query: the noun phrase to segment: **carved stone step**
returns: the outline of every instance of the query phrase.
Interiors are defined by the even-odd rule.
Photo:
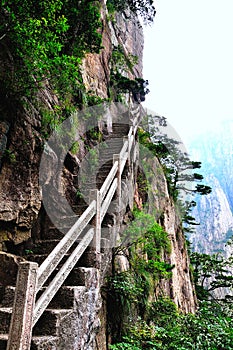
[[[112,248],[110,245],[110,240],[106,238],[101,238],[101,253],[105,253],[107,251],[111,250]]]
[[[6,334],[0,334],[0,350],[6,350],[7,345],[8,335]]]
[[[1,307],[0,310],[0,334],[7,334],[9,330],[11,315],[12,312],[12,308],[8,307]]]
[[[33,249],[30,254],[25,255],[24,258],[29,261],[37,262],[40,266],[43,262],[52,251],[57,245],[60,241],[58,240],[40,240],[35,243],[35,247],[31,249]],[[69,255],[70,255],[80,242],[80,241],[83,236],[83,232],[80,236],[73,244],[65,255],[62,261],[65,261]]]
[[[62,286],[58,291],[48,306],[48,309],[73,309],[74,305],[74,303],[75,289],[80,287],[70,286]],[[38,292],[37,296],[37,300],[41,295],[46,289],[46,287],[44,287]]]
[[[27,256],[33,256],[33,254],[38,255],[49,255],[51,252],[57,245],[60,241],[61,240],[39,240],[35,242],[33,247],[32,248],[32,254],[29,254],[24,257],[27,258]],[[75,242],[74,243],[69,252],[72,252],[80,241],[80,239],[79,239]]]
[[[41,349],[57,350],[57,348],[59,345],[59,337],[53,336],[35,336],[33,337],[32,338],[31,346],[30,350],[43,350]],[[0,350],[6,350],[8,337],[8,334],[0,334]]]
[[[50,227],[41,233],[41,239],[47,240],[46,239],[50,240],[48,239],[53,239],[58,240],[63,238],[64,237],[64,233],[60,231],[57,227],[53,226]],[[68,232],[68,229],[67,230]]]
[[[59,345],[59,337],[53,336],[32,336],[31,349],[29,350],[57,350]]]
[[[92,271],[93,273],[93,268],[77,267],[76,267],[70,273],[64,283],[64,286],[70,286],[68,287],[77,286],[86,286],[87,282],[87,278]],[[46,285],[48,285],[52,280],[55,276],[59,270],[57,267],[55,270],[48,279],[45,284]]]
[[[49,305],[48,308],[52,308],[57,309],[55,308],[64,309],[73,308],[74,298],[74,290],[75,286],[63,286],[65,287],[61,287],[59,291],[58,291]],[[10,308],[13,306],[15,291],[15,287],[9,286],[5,288],[5,294],[2,301],[1,306],[1,307],[6,308]],[[39,298],[41,294],[45,291],[46,287],[44,287],[38,292],[37,296],[37,300]],[[84,280],[83,285],[85,285],[85,281]]]
[[[3,294],[0,300],[0,306],[4,308],[12,307],[13,305],[15,291],[15,287],[11,286],[6,286]]]
[[[35,241],[35,242],[32,247],[32,250],[34,254],[49,254],[55,247],[60,241],[61,240],[52,239],[50,240],[39,240]]]
[[[52,226],[45,231],[41,233],[41,240],[61,240],[64,236],[69,230],[73,225],[68,225],[65,227],[63,227],[64,232],[59,229],[59,227],[53,226]],[[80,213],[76,215],[76,220],[74,221],[75,223],[80,215],[84,212],[87,207],[82,206],[80,207],[77,206],[77,211],[78,209]],[[76,212],[76,210],[74,207],[74,212]]]
[[[49,335],[53,336],[57,336],[58,330],[63,318],[66,317],[72,313],[72,309],[46,309],[45,311],[38,321],[33,329],[33,335],[45,336]]]
[[[39,267],[42,264],[47,257],[49,255],[45,254],[31,254],[26,256],[27,260],[30,261],[38,263]],[[65,254],[65,255],[60,264],[62,264],[63,260],[65,263],[65,261],[69,256],[69,254]]]

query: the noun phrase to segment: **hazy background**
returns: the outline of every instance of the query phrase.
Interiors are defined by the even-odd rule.
[[[145,106],[160,114],[165,116],[178,133],[186,145],[191,137],[212,129],[218,130],[222,120],[233,119],[233,47],[232,43],[233,27],[233,0],[156,0],[155,5],[157,12],[153,27],[145,27],[144,79],[148,79],[150,92],[146,99]]]

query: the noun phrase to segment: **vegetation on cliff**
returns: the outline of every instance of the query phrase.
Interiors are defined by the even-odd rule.
[[[102,25],[100,19],[100,9],[96,2],[83,0],[79,2],[78,7],[76,2],[72,0],[46,1],[46,0],[38,2],[32,1],[19,1],[2,1],[1,5],[0,14],[1,25],[0,26],[0,43],[2,48],[1,57],[9,60],[11,66],[9,70],[5,70],[1,69],[1,89],[3,93],[17,97],[27,95],[32,96],[36,89],[43,87],[46,83],[50,84],[58,96],[65,99],[68,93],[74,93],[81,82],[80,68],[81,60],[87,52],[99,52],[101,45],[101,35],[99,31]]]
[[[130,10],[132,15],[133,13],[135,17],[136,16],[140,15],[144,21],[144,23],[149,23],[153,22],[156,13],[155,8],[153,4],[153,0],[107,0],[107,5],[110,12],[115,11],[123,12],[126,10]]]
[[[200,304],[196,315],[182,315],[174,303],[166,297],[160,287],[160,282],[170,278],[174,267],[169,260],[171,248],[168,235],[152,216],[142,211],[135,211],[130,225],[121,244],[114,251],[115,255],[123,254],[128,259],[130,270],[120,273],[114,271],[108,285],[108,293],[111,303],[119,317],[111,325],[114,344],[110,345],[112,350],[129,349],[133,350],[152,349],[209,349],[213,350],[232,349],[233,336],[232,327],[232,307],[226,300],[220,301],[209,300],[209,294],[202,282],[211,274],[213,265],[219,276],[212,284],[212,288],[223,283],[232,283],[232,279],[226,277],[223,282],[223,273],[229,263],[193,255],[194,275]],[[102,101],[99,97],[87,92],[83,83],[81,71],[82,60],[88,52],[97,53],[102,49],[102,25],[99,2],[95,1],[81,0],[77,4],[75,0],[34,1],[2,0],[0,11],[0,82],[1,112],[7,116],[6,105],[12,102],[22,101],[22,97],[33,99],[39,90],[51,89],[58,102],[52,106],[52,111],[42,111],[42,131],[46,128],[43,124],[57,125],[74,108],[78,108],[86,104],[91,105]],[[187,181],[202,181],[202,176],[196,173],[192,175],[180,175],[177,171],[200,168],[200,163],[191,161],[181,155],[174,140],[161,138],[151,143],[151,134],[141,129],[138,134],[140,142],[154,155],[159,158],[166,176],[170,194],[178,204],[178,190],[183,189],[192,193],[208,194],[212,189],[199,183],[193,190],[180,185]],[[144,80],[140,78],[130,79],[122,75],[122,69],[130,74],[137,59],[133,54],[126,56],[124,51],[120,46],[113,49],[111,62],[112,68],[109,90],[115,90],[116,95],[109,93],[109,98],[119,99],[120,93],[145,93]],[[151,0],[138,1],[134,0],[121,1],[107,0],[109,10],[122,12],[128,9],[135,15],[141,15],[145,22],[152,22],[155,14],[155,9]],[[184,223],[193,225],[194,221],[189,212],[191,207],[196,204],[192,201],[184,204],[179,203]],[[100,142],[102,135],[98,130],[91,130],[86,138]],[[142,177],[140,190],[147,192],[149,185]],[[173,159],[166,146],[169,142],[174,149]],[[74,143],[71,152],[77,153],[78,144]],[[12,153],[6,150],[9,160],[14,161]],[[156,289],[156,301],[150,298]],[[90,150],[93,160],[96,161],[96,154]],[[160,123],[166,123],[165,119],[161,118]]]
[[[126,272],[113,275],[109,282],[109,292],[111,308],[115,307],[115,313],[118,317],[110,321],[113,343],[109,348],[113,350],[142,350],[147,349],[188,350],[194,349],[204,350],[208,349],[215,350],[233,350],[233,310],[231,301],[228,297],[218,300],[210,297],[213,289],[225,286],[232,286],[232,277],[227,275],[226,269],[230,261],[220,261],[208,256],[192,255],[195,285],[197,292],[199,306],[195,314],[182,314],[174,303],[163,294],[163,290],[159,290],[156,300],[152,301],[152,296],[156,287],[160,285],[162,279],[167,278],[172,271],[172,266],[161,261],[158,255],[158,251],[169,249],[169,243],[163,230],[156,225],[157,229],[153,232],[153,236],[148,235],[148,228],[136,221],[132,226],[133,231],[139,232],[139,227],[144,227],[145,233],[139,239],[123,250],[130,263],[130,269]],[[203,284],[206,277],[215,276],[209,289]],[[149,218],[141,213],[138,218]],[[153,269],[150,268],[151,257]]]
[[[228,296],[220,300],[214,299],[211,294],[212,290],[225,286],[232,286],[232,277],[228,275],[227,269],[232,263],[232,259],[225,260],[219,256],[214,257],[193,253],[191,255],[192,268],[198,300],[198,308],[195,314],[182,314],[175,304],[165,295],[162,289],[156,290],[156,286],[160,286],[162,280],[172,274],[173,266],[166,264],[166,259],[169,255],[169,249],[165,239],[164,241],[160,235],[158,241],[153,239],[153,248],[149,250],[152,254],[153,260],[157,260],[156,264],[162,264],[156,249],[158,244],[160,255],[162,248],[163,261],[163,273],[155,275],[148,269],[149,274],[146,279],[145,268],[149,265],[151,256],[146,249],[148,242],[144,237],[148,237],[147,228],[144,222],[144,217],[149,223],[149,218],[141,212],[130,225],[131,229],[139,235],[136,241],[129,240],[131,244],[125,244],[125,249],[120,247],[129,260],[130,270],[120,274],[115,274],[110,281],[110,292],[117,304],[116,308],[121,311],[121,317],[114,323],[116,330],[113,326],[113,344],[109,347],[114,350],[135,349],[133,350],[152,349],[184,350],[193,349],[209,349],[214,350],[233,349],[233,344],[232,318],[233,312],[231,300]],[[171,154],[167,145],[172,143],[176,147],[175,140],[163,139],[159,138],[156,142],[152,142],[152,135],[141,129],[139,133],[139,141],[159,158],[164,169],[170,190],[173,189],[173,196],[180,209],[187,230],[187,224],[192,225],[196,224],[190,213],[191,208],[196,205],[194,201],[184,203],[174,194],[174,190],[178,191],[177,181],[203,180],[197,173],[181,175],[177,172],[187,169],[200,168],[200,162],[191,161],[177,149]],[[211,191],[210,187],[203,185],[204,190],[199,190],[199,186],[189,192],[207,194]],[[147,191],[150,184],[138,179],[139,186],[143,187],[142,191]],[[209,277],[213,278],[209,288],[204,282]],[[137,282],[143,280],[143,285]]]

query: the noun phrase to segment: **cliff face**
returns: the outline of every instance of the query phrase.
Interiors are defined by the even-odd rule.
[[[233,169],[232,156],[232,122],[226,122],[218,132],[214,134],[205,135],[195,143],[195,140],[191,146],[193,157],[202,161],[201,173],[205,176],[205,183],[212,187],[212,193],[207,196],[200,196],[197,200],[197,206],[193,211],[196,221],[201,224],[196,227],[196,233],[190,236],[194,249],[208,254],[220,251],[225,251],[228,256],[230,255],[229,247],[225,247],[225,244],[232,235],[233,226],[232,187],[232,173]]]
[[[33,102],[25,98],[25,103],[18,108],[8,109],[0,120],[0,155],[1,159],[0,182],[0,249],[6,252],[24,255],[25,250],[34,250],[33,242],[43,239],[60,239],[62,236],[58,229],[52,224],[43,207],[43,194],[39,186],[39,166],[44,144],[44,140],[41,134],[42,118],[40,111]],[[169,196],[165,177],[158,161],[154,160],[153,165],[152,191],[148,195],[149,210],[156,218],[168,233],[171,243],[171,253],[168,257],[164,255],[164,260],[174,265],[172,277],[169,281],[162,281],[158,289],[163,290],[166,295],[170,296],[183,312],[195,312],[196,302],[189,269],[189,261],[185,241],[173,201]],[[82,74],[86,89],[92,91],[102,98],[110,97],[108,93],[110,78],[110,63],[113,47],[120,45],[125,53],[138,56],[138,63],[128,75],[131,79],[142,74],[142,63],[143,33],[136,21],[128,20],[128,13],[118,14],[114,23],[108,22],[103,1],[101,13],[103,26],[102,33],[104,49],[98,54],[88,54],[84,60]],[[99,332],[97,340],[98,348],[106,349],[107,327],[105,298],[100,296],[100,284],[104,282],[104,277],[111,267],[111,253],[108,249],[105,258],[105,269],[100,270],[100,275],[94,271],[92,276],[93,280],[86,286],[76,291],[75,300],[75,309],[71,317],[65,315],[63,324],[60,329],[61,333],[68,339],[65,348],[67,344],[76,349],[94,349],[95,335]],[[89,148],[96,146],[96,139],[91,139],[85,131],[87,121],[80,120],[76,131],[78,143],[78,149],[74,152],[68,152],[63,169],[61,191],[79,215],[80,208],[85,208],[85,203],[77,195],[77,180],[80,169],[80,164]],[[129,209],[132,209],[133,195],[136,191],[137,163],[135,159],[134,173],[131,179],[125,178],[123,185],[124,202],[128,212],[122,212],[121,223],[126,219]],[[49,110],[53,110],[60,102],[46,85],[37,96]],[[103,137],[107,138],[113,132],[112,127],[113,121],[110,116],[106,116],[97,122]],[[50,166],[47,170],[48,175],[55,164],[54,160],[58,155],[50,148],[46,153],[50,159]],[[109,216],[104,223],[106,231],[110,232],[116,221],[115,216]],[[54,198],[53,203],[57,217],[62,216],[62,211]],[[51,185],[59,181],[55,177],[48,177]],[[85,330],[82,338],[80,338],[80,330]],[[68,231],[70,225],[66,222]],[[86,312],[86,317],[81,319]]]
[[[212,193],[205,197],[200,198],[197,203],[197,206],[193,212],[193,214],[200,225],[196,229],[195,235],[191,236],[191,240],[193,244],[193,250],[203,252],[209,254],[215,253],[219,251],[223,251],[226,249],[225,244],[232,234],[233,224],[233,218],[229,203],[226,195],[218,179],[213,176],[215,175],[210,175],[205,178],[208,183],[212,188]]]
[[[189,266],[190,265],[185,238],[182,229],[180,220],[178,216],[174,202],[169,196],[166,179],[159,162],[155,158],[151,167],[154,177],[151,183],[151,189],[149,192],[148,205],[149,203],[149,213],[153,214],[168,234],[171,245],[171,252],[169,256],[164,256],[164,259],[174,267],[172,270],[172,276],[170,280],[162,280],[158,289],[162,288],[167,296],[169,296],[183,312],[195,312],[196,306],[196,298]]]

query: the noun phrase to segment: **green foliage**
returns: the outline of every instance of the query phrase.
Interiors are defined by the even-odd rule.
[[[5,149],[4,152],[3,157],[11,163],[13,164],[16,163],[16,156],[14,152],[14,151],[7,149]]]
[[[194,280],[198,297],[201,300],[207,300],[213,297],[212,292],[220,288],[229,288],[233,289],[233,276],[229,271],[233,266],[233,257],[226,258],[220,253],[210,255],[196,252],[192,252],[190,255],[191,262],[193,267],[193,272]],[[223,298],[223,301],[228,302],[228,298]]]
[[[103,135],[99,129],[97,128],[93,128],[95,129],[92,129],[87,132],[88,138],[89,138],[96,141],[101,142]]]
[[[115,274],[113,277],[109,278],[109,289],[110,293],[114,293],[115,298],[116,302],[121,304],[122,305],[126,305],[130,306],[132,302],[133,303],[138,303],[143,295],[143,290],[136,282],[136,275],[130,271],[126,271],[118,274]]]
[[[200,307],[196,315],[191,314],[183,315],[178,313],[175,305],[168,299],[158,299],[154,312],[154,319],[149,323],[139,319],[136,323],[132,324],[128,327],[127,335],[123,336],[123,341],[109,347],[116,350],[123,349],[129,349],[132,345],[141,350],[148,349],[152,350],[156,349],[173,350],[204,350],[208,349],[213,350],[233,350],[233,339],[232,318],[221,311],[217,304],[201,303]]]
[[[126,55],[122,46],[118,45],[120,46],[114,47],[114,48],[112,52],[111,63],[113,72],[116,73],[120,71],[129,72],[127,73],[132,72],[134,65],[138,63],[138,57],[131,54],[130,53]]]
[[[133,212],[133,219],[125,230],[122,236],[120,248],[131,246],[137,247],[138,244],[144,244],[144,253],[148,253],[150,258],[154,253],[156,256],[163,250],[168,253],[170,252],[170,242],[166,233],[161,226],[157,223],[152,215],[148,214],[143,211],[135,209]]]
[[[62,117],[62,114],[61,107],[57,105],[55,105],[53,109],[54,110],[42,109],[41,111],[42,119],[41,117],[42,134],[45,138],[48,137],[49,133],[54,130],[56,130],[58,129],[60,124],[64,121],[64,117]]]
[[[171,322],[171,318],[172,318],[172,322],[175,322],[179,315],[179,313],[176,305],[167,297],[159,297],[156,301],[151,303],[148,314],[148,321],[153,323],[161,327],[165,327],[167,324]]]
[[[186,152],[184,152],[180,146],[180,142],[172,138],[169,138],[164,128],[167,126],[166,119],[164,117],[148,115],[143,122],[146,126],[150,125],[150,132],[140,129],[138,130],[139,142],[145,147],[154,155],[158,157],[163,168],[167,181],[168,189],[169,193],[175,201],[178,201],[180,193],[184,192],[193,195],[197,194],[204,195],[211,193],[211,187],[201,184],[197,184],[193,189],[191,185],[194,182],[199,182],[203,180],[203,176],[197,172],[191,173],[191,170],[196,169],[201,167],[201,162],[191,161]]]
[[[86,97],[86,102],[87,106],[93,106],[98,105],[104,102],[105,100],[96,95],[95,95],[91,92],[87,94]]]
[[[79,149],[79,142],[77,141],[75,141],[72,146],[70,150],[70,152],[74,155],[76,155],[78,153]]]
[[[131,264],[134,270],[140,275],[144,276],[148,273],[154,280],[158,280],[162,278],[167,278],[171,277],[171,272],[172,266],[162,260],[161,255],[162,252],[170,253],[170,242],[168,238],[167,234],[159,224],[153,221],[152,225],[148,225],[147,229],[143,236],[138,239],[131,248]],[[149,215],[142,212],[136,213],[135,217],[140,220],[141,220],[144,215],[148,217]]]
[[[11,58],[13,66],[11,70],[7,72],[5,76],[0,77],[6,87],[12,93],[18,95],[31,95],[34,90],[44,86],[48,83],[53,86],[54,90],[63,98],[68,94],[74,91],[81,83],[81,75],[79,71],[81,60],[86,52],[99,52],[101,45],[101,34],[97,31],[101,28],[100,13],[97,2],[82,0],[78,2],[74,0],[55,0],[51,1],[45,0],[39,2],[34,0],[23,1],[15,0],[6,1],[2,0],[0,12],[0,36],[2,39],[2,44],[9,48],[7,53]]]
[[[111,13],[115,10],[121,12],[125,11],[126,9],[130,9],[133,14],[136,15],[140,15],[143,19],[145,23],[149,23],[153,22],[156,13],[155,9],[153,5],[153,0],[108,0],[107,3],[108,8]]]
[[[232,266],[233,258],[225,259],[218,254],[211,257],[205,254],[192,253],[191,259],[193,266],[194,280],[199,287],[197,294],[199,301],[199,307],[195,315],[191,314],[185,315],[179,312],[175,304],[168,297],[159,297],[156,301],[148,302],[148,298],[154,287],[154,283],[160,272],[154,267],[159,260],[162,249],[169,252],[165,233],[153,220],[149,215],[142,212],[136,211],[132,223],[127,232],[134,240],[130,247],[130,258],[131,270],[125,273],[113,276],[114,281],[112,290],[116,291],[121,304],[127,305],[128,310],[132,310],[136,306],[139,316],[137,320],[128,318],[123,333],[119,337],[114,339],[115,344],[110,345],[110,349],[116,350],[129,349],[142,350],[146,349],[181,350],[226,350],[233,350],[233,310],[231,300],[228,296],[223,300],[209,300],[210,292],[220,287],[232,287],[233,279],[228,273],[228,267]],[[208,289],[205,285],[205,280],[212,277]],[[120,312],[126,312],[123,306]],[[195,202],[191,202],[190,207],[194,206]],[[154,264],[151,264],[151,257]]]
[[[165,157],[169,155],[169,152],[165,145],[160,141],[153,143],[151,140],[151,134],[141,128],[139,128],[138,131],[139,142],[148,149],[152,152],[153,155],[160,157]]]
[[[118,302],[120,308],[129,310],[135,306],[139,311],[139,313],[143,318],[147,312],[148,298],[153,291],[159,279],[167,278],[171,277],[172,266],[164,261],[163,255],[170,252],[170,243],[167,234],[159,224],[157,224],[152,216],[136,209],[133,213],[134,218],[124,233],[124,236],[120,246],[115,249],[115,255],[123,254],[127,256],[131,267],[129,271],[120,273],[114,273],[109,280],[109,292],[114,295],[114,299]]]
[[[119,72],[115,73],[113,71],[111,78],[112,84],[114,88],[118,91],[125,93],[130,92],[135,93],[139,93],[144,90],[142,86],[142,85],[144,81],[142,78],[136,78],[135,80],[127,78],[120,73]]]

